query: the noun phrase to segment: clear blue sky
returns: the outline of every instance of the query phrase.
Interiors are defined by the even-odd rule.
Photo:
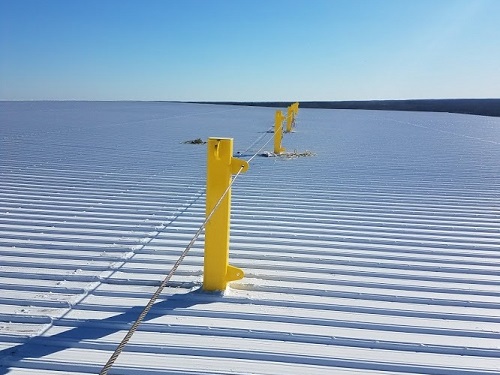
[[[432,98],[500,98],[500,0],[157,0],[0,0],[0,100],[60,99],[113,100],[342,100]]]

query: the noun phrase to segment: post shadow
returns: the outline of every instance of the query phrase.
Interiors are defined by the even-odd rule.
[[[8,374],[9,370],[22,360],[28,358],[32,359],[39,358],[73,347],[72,343],[77,343],[82,340],[97,340],[118,331],[123,330],[123,328],[118,328],[112,323],[119,323],[119,326],[134,323],[144,308],[144,306],[135,306],[122,313],[105,319],[97,319],[83,320],[77,323],[77,326],[67,331],[51,336],[39,336],[31,338],[26,342],[0,351],[0,375]],[[207,304],[215,302],[223,298],[221,293],[213,293],[203,294],[204,298],[196,298],[196,295],[202,295],[198,289],[185,294],[179,295],[174,295],[163,301],[154,304],[150,311],[143,320],[148,321],[163,315],[167,312],[180,308],[186,308],[201,304]],[[57,340],[61,340],[64,344],[55,346],[50,343]]]

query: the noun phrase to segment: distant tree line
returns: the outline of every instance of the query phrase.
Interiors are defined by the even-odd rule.
[[[401,111],[445,112],[500,117],[500,99],[417,99],[415,100],[385,100],[363,101],[300,101],[300,108],[344,109],[380,110]],[[241,105],[267,107],[288,107],[293,102],[202,102],[208,104]]]

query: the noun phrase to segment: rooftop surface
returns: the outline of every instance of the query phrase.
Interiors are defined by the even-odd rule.
[[[441,113],[300,109],[296,131],[286,135],[282,144],[289,151],[312,151],[315,156],[296,158],[255,157],[248,172],[236,179],[232,194],[231,263],[245,270],[245,279],[233,282],[223,295],[202,292],[203,237],[197,242],[108,374],[480,374],[500,373],[500,118]],[[247,160],[273,135],[266,133],[274,120],[274,108],[170,103],[82,102],[0,102],[0,374],[98,374],[205,218],[206,146],[183,144],[188,140],[212,137],[234,137],[234,150]],[[272,152],[272,142],[263,149]]]

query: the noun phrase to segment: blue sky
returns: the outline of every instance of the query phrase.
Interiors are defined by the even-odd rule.
[[[430,98],[500,98],[500,0],[162,0],[0,0],[0,100],[215,100],[352,100]]]

